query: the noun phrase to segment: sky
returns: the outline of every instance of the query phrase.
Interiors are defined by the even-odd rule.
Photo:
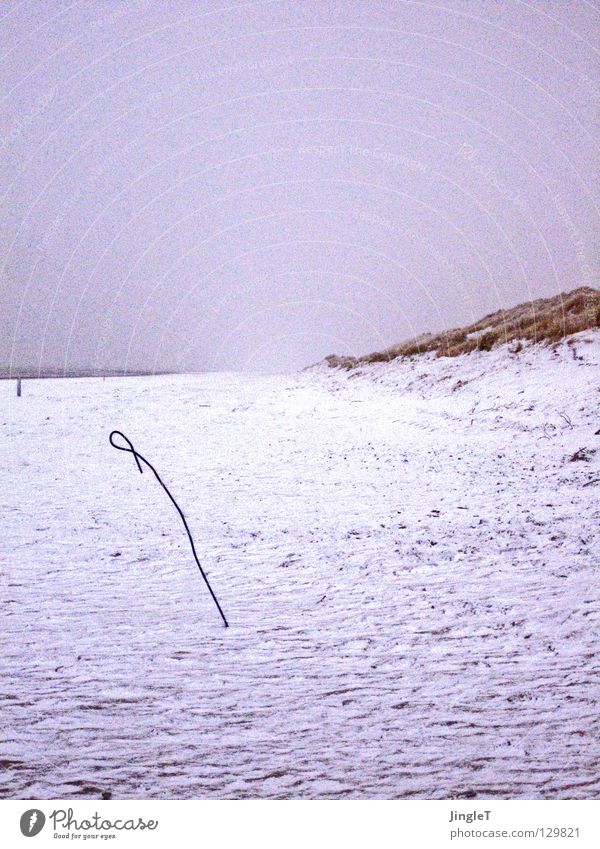
[[[438,331],[464,324],[499,308],[597,283],[598,184],[594,174],[597,129],[599,11],[589,0],[500,0],[263,2],[120,0],[21,0],[0,5],[0,180],[1,206],[0,365],[72,368],[291,371],[330,355],[377,351],[428,330]]]

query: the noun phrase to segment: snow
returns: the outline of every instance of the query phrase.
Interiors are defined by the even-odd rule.
[[[600,796],[598,613],[600,450],[581,462],[568,459],[580,448],[598,449],[600,333],[589,330],[556,350],[528,345],[517,355],[505,348],[448,359],[421,358],[363,367],[358,373],[319,367],[291,377],[218,374],[108,379],[26,380],[18,400],[13,381],[0,383],[3,486],[1,683],[3,795],[20,798],[256,798],[590,798]],[[132,456],[109,447],[108,434],[118,427],[156,468],[186,514],[199,554],[232,627],[225,629],[196,569],[180,519],[151,473],[139,474]]]
[[[466,336],[467,339],[476,339],[480,338],[490,331],[494,330],[493,326],[489,325],[488,326],[478,330],[467,333]]]

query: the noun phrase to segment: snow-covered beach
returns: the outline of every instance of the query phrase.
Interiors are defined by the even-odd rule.
[[[346,372],[320,367],[291,377],[232,374],[26,381],[19,399],[13,382],[0,382],[3,480],[1,730],[2,795],[19,798],[592,798],[600,797],[599,632],[600,506],[599,331],[587,331],[556,347],[530,346],[516,356],[506,347],[451,359],[423,357]],[[187,515],[201,559],[232,626],[225,630],[196,569],[180,519],[151,474],[139,475],[132,456],[110,448],[108,434],[120,428],[155,466]]]

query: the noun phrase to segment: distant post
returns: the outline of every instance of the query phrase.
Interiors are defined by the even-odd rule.
[[[21,397],[21,390],[22,392],[21,384],[22,380],[21,377],[18,377],[17,380],[17,397]]]

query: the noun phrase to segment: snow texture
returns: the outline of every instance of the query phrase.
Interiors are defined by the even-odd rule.
[[[18,400],[13,382],[2,382],[3,481],[1,715],[0,764],[3,796],[21,798],[344,798],[596,798],[600,796],[598,619],[600,443],[598,409],[600,334],[589,330],[557,348],[527,346],[517,356],[507,347],[446,360],[423,357],[348,372],[319,367],[295,376],[206,375],[112,379],[26,380]],[[187,516],[199,554],[232,626],[226,631],[199,575],[179,518],[151,473],[139,474],[132,456],[109,447],[108,435],[119,427],[157,468]]]

